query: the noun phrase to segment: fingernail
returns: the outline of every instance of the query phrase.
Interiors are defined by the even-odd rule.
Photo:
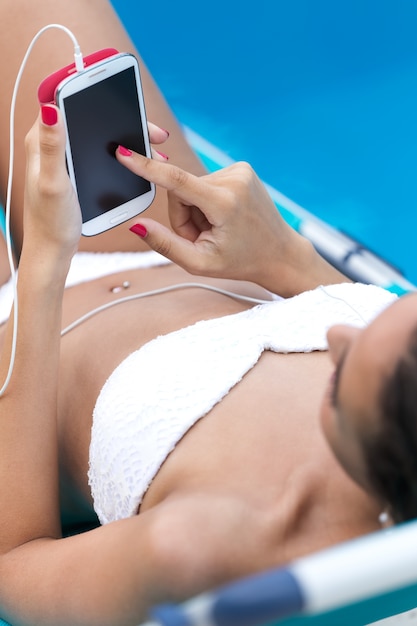
[[[123,156],[125,156],[127,157],[132,155],[132,151],[128,149],[121,145],[119,145],[118,148],[119,153]]]
[[[170,132],[167,130],[162,128],[161,130],[162,130],[166,133],[167,137],[167,138],[170,136]]]
[[[165,154],[157,150],[156,149],[156,153],[160,156],[165,160],[169,160],[169,157]]]
[[[56,124],[58,120],[58,116],[56,108],[53,107],[49,105],[42,105],[41,110],[41,115],[42,121],[45,125],[50,126],[52,126]]]
[[[135,234],[143,238],[144,237],[147,235],[147,230],[143,225],[139,224],[136,224],[129,228],[130,232],[131,231]]]

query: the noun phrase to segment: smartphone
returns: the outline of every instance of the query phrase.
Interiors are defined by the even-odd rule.
[[[155,185],[133,174],[117,162],[115,154],[118,145],[122,145],[151,158],[151,152],[138,61],[133,55],[106,48],[84,58],[85,70],[77,73],[73,64],[59,70],[44,80],[39,87],[38,96],[40,103],[55,102],[62,112],[67,132],[66,156],[69,175],[77,193],[82,213],[82,235],[89,236],[99,234],[139,214],[149,207],[155,197]]]

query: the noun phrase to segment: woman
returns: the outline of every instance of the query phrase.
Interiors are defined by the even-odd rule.
[[[162,601],[180,600],[226,580],[275,565],[331,544],[379,528],[378,515],[385,504],[352,481],[369,488],[368,466],[362,446],[363,436],[379,425],[378,394],[387,376],[398,363],[415,328],[415,295],[395,303],[364,331],[338,326],[329,333],[330,352],[339,369],[331,397],[322,398],[334,368],[325,352],[282,354],[263,349],[240,381],[233,382],[205,413],[203,408],[183,437],[178,435],[142,490],[136,512],[84,533],[61,539],[60,513],[70,513],[72,522],[85,523],[96,521],[88,478],[105,502],[101,512],[105,518],[108,493],[98,486],[103,459],[96,460],[105,431],[95,432],[110,400],[125,387],[132,404],[142,409],[150,390],[140,377],[132,382],[118,366],[158,345],[153,338],[171,341],[196,322],[208,320],[210,332],[228,322],[231,336],[240,323],[246,334],[249,303],[199,288],[170,292],[115,306],[85,322],[59,340],[61,309],[64,326],[97,305],[117,300],[124,292],[138,293],[191,281],[189,272],[215,275],[198,281],[268,301],[272,292],[289,298],[305,290],[346,280],[316,254],[311,246],[283,222],[258,179],[246,164],[198,178],[166,163],[141,159],[124,147],[118,149],[117,158],[126,166],[169,190],[170,214],[175,234],[165,228],[166,197],[160,191],[154,214],[158,222],[143,217],[135,229],[151,245],[185,266],[185,270],[173,264],[113,273],[64,289],[65,276],[79,239],[79,211],[65,171],[63,123],[53,107],[47,107],[29,134],[23,244],[19,266],[20,315],[16,361],[10,386],[0,402],[0,457],[2,497],[0,576],[0,603],[5,619],[21,624],[136,624],[146,617],[149,607]],[[52,3],[41,25],[55,19],[74,29],[84,48],[80,31],[87,33],[92,26],[75,25],[76,8],[88,11],[86,24],[95,24],[91,49],[112,45],[126,50],[128,45],[109,8],[101,3],[72,3],[71,8]],[[101,240],[82,240],[82,246],[93,244],[125,251],[145,246],[124,225]],[[361,297],[352,299],[354,320],[386,307],[391,298],[379,291],[362,310]],[[170,142],[182,150],[195,173],[202,173],[180,137],[171,132]],[[337,286],[315,292],[328,303],[338,305],[341,296]],[[8,365],[10,322],[3,333],[2,374]],[[182,368],[183,352],[193,345],[182,341],[170,361]],[[338,465],[319,426],[320,413],[326,435],[347,473]],[[165,363],[164,352],[148,362],[152,373]],[[148,116],[165,127],[164,114],[154,116],[151,95]],[[124,390],[115,400],[113,418],[119,424],[118,403],[126,400]],[[129,470],[138,459],[127,450],[124,459]],[[200,354],[196,367],[207,358],[196,346],[192,355]],[[169,389],[171,371],[158,387]],[[121,375],[120,385],[110,388],[118,371]],[[61,479],[62,509],[58,500],[58,481]],[[251,338],[239,333],[237,346]],[[186,401],[193,389],[186,386],[182,394]],[[132,425],[122,422],[121,438]],[[254,311],[276,311],[267,304]],[[203,393],[212,379],[200,381]],[[23,178],[21,169],[16,182],[16,193]],[[159,432],[165,435],[169,417]],[[10,20],[10,29],[23,28]],[[155,129],[157,142],[164,133]],[[42,75],[52,69],[43,64]]]

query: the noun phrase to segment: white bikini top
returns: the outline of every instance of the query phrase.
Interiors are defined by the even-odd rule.
[[[154,339],[125,359],[110,376],[98,397],[93,415],[89,476],[95,509],[102,524],[115,520],[135,515],[146,491],[164,461],[188,429],[228,393],[256,363],[264,350],[279,352],[307,352],[327,349],[326,332],[331,325],[341,323],[363,326],[398,297],[378,287],[346,283],[314,289],[292,298],[260,305],[240,313],[199,323]]]

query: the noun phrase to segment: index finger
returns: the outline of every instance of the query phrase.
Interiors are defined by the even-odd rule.
[[[210,194],[211,199],[216,192],[214,188],[206,183],[203,177],[198,177],[174,165],[153,160],[134,152],[129,155],[125,155],[126,150],[120,151],[120,145],[116,153],[119,161],[132,172],[170,191],[174,192],[178,198],[188,204],[192,204],[198,206],[202,199],[206,198]]]

